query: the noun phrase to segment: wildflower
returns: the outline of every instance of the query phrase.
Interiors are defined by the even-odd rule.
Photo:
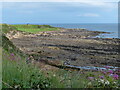
[[[104,79],[104,76],[101,76],[98,78],[103,79]]]
[[[55,77],[57,75],[54,74],[53,76]]]
[[[27,59],[28,60],[30,60],[29,56]]]
[[[117,71],[120,72],[120,70]]]
[[[117,74],[113,74],[113,78],[117,80],[118,78],[119,80],[119,76]]]
[[[101,79],[97,82],[102,83],[106,82],[102,79]]]
[[[117,84],[117,82],[112,82],[115,84]]]
[[[88,84],[88,87],[92,86],[92,83],[90,81]]]
[[[109,81],[105,81],[105,85],[109,85],[111,83]]]
[[[104,71],[102,71],[103,74],[108,74]]]
[[[89,80],[93,80],[95,78],[93,77],[88,77]]]
[[[11,53],[11,56],[14,56],[14,53]]]
[[[106,69],[109,69],[111,67],[109,66],[105,66]]]
[[[114,72],[111,70],[107,71],[111,74]]]

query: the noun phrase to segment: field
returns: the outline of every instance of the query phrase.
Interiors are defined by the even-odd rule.
[[[106,70],[96,71],[91,71],[93,70],[88,71],[80,69],[81,70],[66,68],[61,68],[57,67],[57,66],[62,63],[58,61],[60,60],[54,60],[54,53],[56,55],[56,59],[58,59],[62,60],[62,56],[63,56],[68,59],[68,55],[72,56],[73,51],[77,51],[80,52],[78,47],[77,46],[77,50],[75,45],[83,45],[82,46],[81,50],[85,55],[85,53],[90,54],[94,53],[95,55],[95,51],[89,46],[87,45],[92,44],[89,42],[97,43],[98,46],[104,50],[104,52],[100,49],[96,50],[98,51],[96,55],[102,55],[103,53],[109,56],[109,54],[110,54],[114,55],[107,59],[113,60],[110,58],[112,57],[116,58],[116,56],[115,56],[117,48],[115,48],[115,44],[117,46],[116,40],[112,40],[110,39],[107,43],[106,40],[102,40],[84,39],[83,37],[79,37],[82,39],[77,40],[77,44],[76,43],[75,34],[76,36],[78,32],[74,33],[71,29],[71,36],[69,30],[66,34],[66,32],[61,33],[48,33],[42,34],[38,37],[34,36],[35,35],[41,31],[57,31],[59,32],[60,28],[50,27],[52,26],[46,25],[3,25],[2,44],[3,51],[2,54],[2,88],[32,88],[36,89],[43,88],[120,88],[120,78],[119,80],[120,71],[119,69],[114,71],[113,70],[109,70],[110,68],[109,66],[105,66]],[[14,36],[18,31],[22,31],[29,32],[24,36],[26,37],[18,38],[20,37],[10,39],[6,38],[7,34]],[[99,32],[94,33],[89,31],[82,30],[80,35],[83,36],[93,35],[93,36],[99,33]],[[48,61],[52,61],[57,65],[52,65],[42,62],[42,60],[46,60],[47,59]],[[71,51],[69,50],[73,49],[71,54],[63,53],[61,52],[65,50]],[[110,49],[108,54],[106,49],[107,48]],[[29,33],[33,33],[30,35],[34,35],[30,38]],[[76,62],[73,58],[69,58],[72,59],[72,62]],[[57,51],[59,53],[59,59],[57,55]],[[74,43],[74,46],[70,48],[70,44],[72,46]],[[106,48],[105,48],[101,45],[106,45]],[[110,43],[113,43],[113,45],[109,46]],[[116,65],[116,61],[112,64]],[[11,32],[15,30],[14,34]],[[95,48],[99,48],[96,46],[94,45]],[[67,40],[68,36],[70,40]],[[65,40],[65,42],[63,38],[67,38]],[[78,43],[78,42],[82,42],[82,44]],[[47,46],[43,45],[45,44],[49,46]],[[72,41],[73,43],[69,42]],[[51,57],[48,56],[51,55]],[[90,62],[87,63],[90,64]],[[56,45],[51,45],[54,44]]]
[[[41,31],[56,31],[60,29],[46,25],[11,25],[17,28],[17,30],[28,32],[33,33],[37,33]]]

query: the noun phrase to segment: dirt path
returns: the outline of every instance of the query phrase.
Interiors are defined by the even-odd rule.
[[[89,37],[95,36],[101,33],[103,33],[105,32],[89,31],[82,29],[67,29],[69,30],[62,29],[61,31],[49,32],[41,32],[37,34],[26,35],[22,35],[22,37],[12,38],[11,41],[19,48],[24,52],[31,55],[36,59],[34,60],[39,60],[43,59],[50,60],[58,60],[71,65],[82,66],[96,66],[107,65],[118,66],[120,63],[120,58],[118,57],[119,53],[118,47],[119,47],[120,40],[118,39],[107,39],[95,38],[91,38]]]

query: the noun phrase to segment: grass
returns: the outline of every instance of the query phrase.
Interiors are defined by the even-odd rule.
[[[16,25],[0,24],[0,27],[2,27],[2,32],[6,34],[6,33],[9,33],[10,31],[23,31],[23,32],[29,32],[29,33],[37,33],[42,31],[58,31],[58,30],[61,30],[58,28],[57,27],[53,27],[49,25],[32,25],[32,24],[27,25],[27,24],[16,24]],[[1,28],[0,29],[1,29]]]
[[[18,30],[28,32],[32,33],[36,33],[42,31],[54,31],[59,29],[56,28],[43,28],[39,29],[29,28],[18,28]]]
[[[41,31],[54,31],[59,30],[59,28],[53,27],[49,25],[33,25],[29,24],[29,25],[22,24],[20,25],[11,25],[14,26],[16,29],[17,27],[17,31],[18,30],[31,33],[37,33]]]
[[[55,72],[55,75],[60,77],[59,78],[59,79],[66,89],[67,88],[86,88],[87,87],[87,83],[90,82],[86,79],[86,75],[79,73],[81,72],[76,71],[62,70],[57,71],[59,72]]]
[[[26,64],[25,59],[20,57],[19,55],[14,55],[16,54],[11,55],[11,53],[9,53],[5,51],[3,52],[3,56],[7,56],[5,57],[3,57],[3,67],[4,69],[2,70],[3,80],[3,88],[84,88],[86,83],[87,82],[83,82],[86,81],[84,77],[83,79],[83,75],[77,74],[78,73],[72,73],[68,71],[62,70],[56,71],[58,72],[53,72],[49,71],[47,76],[42,72],[41,72],[39,68],[36,67],[31,64]],[[74,76],[72,75],[74,74]]]
[[[52,74],[49,78],[42,73],[39,68],[35,66],[32,64],[27,64],[26,59],[28,62],[28,58],[27,55],[23,55],[23,53],[19,53],[21,52],[15,47],[11,41],[8,40],[6,36],[2,35],[3,46],[3,50],[2,55],[3,56],[2,61],[2,77],[3,75],[2,80],[2,88],[48,88],[61,87],[61,88],[63,87],[61,83],[59,82],[60,80],[56,77],[55,76],[53,79]]]
[[[3,45],[2,43],[3,48],[2,57],[2,69],[3,67],[2,72],[2,88],[40,88],[38,87],[43,88],[45,88],[50,87],[49,80],[45,77],[44,76],[37,67],[33,66],[34,65],[28,64],[26,63],[27,55],[25,55],[16,48],[10,40],[9,42],[9,40],[6,36],[2,35],[2,41]]]
[[[5,55],[8,57],[3,57],[3,64],[2,77],[3,75],[2,79],[3,77],[2,87],[5,88],[46,88],[50,87],[50,83],[47,77],[46,79],[45,76],[41,73],[39,69],[32,65],[28,64],[26,64],[25,59],[20,57],[21,56],[16,55],[12,55],[9,53],[4,51],[3,55]]]
[[[2,31],[2,33],[6,34],[6,33],[9,33],[10,31],[12,31],[12,30],[17,30],[17,28],[13,26],[7,24],[0,24],[0,27],[2,27],[2,28],[0,28],[0,31]],[[2,29],[2,30],[1,29]]]

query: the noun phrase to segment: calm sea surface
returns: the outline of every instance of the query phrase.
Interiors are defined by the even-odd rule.
[[[111,34],[103,34],[96,37],[109,38],[118,38],[118,24],[49,24],[49,25],[57,27],[70,28],[84,28],[88,30],[94,31],[98,31],[111,32]],[[119,38],[120,38],[120,37],[119,36]]]

